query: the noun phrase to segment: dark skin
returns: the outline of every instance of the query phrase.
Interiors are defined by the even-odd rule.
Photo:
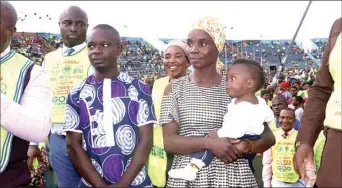
[[[258,100],[256,96],[255,97],[256,86],[257,84],[255,78],[254,80],[251,74],[245,74],[249,72],[249,71],[248,67],[243,65],[238,64],[236,65],[231,66],[227,72],[227,93],[229,96],[237,98],[236,103],[243,101],[249,102],[253,104],[258,104]]]
[[[286,131],[286,133],[292,130],[294,126],[295,122],[295,113],[293,111],[284,109],[280,112],[279,121],[280,126],[285,133]]]
[[[298,89],[295,87],[291,87],[290,90],[291,95],[293,96],[297,96],[298,92]]]
[[[204,32],[206,31],[196,29],[190,32],[188,36],[187,43],[191,50],[189,56],[190,64],[194,67],[194,72],[190,76],[190,81],[195,84],[201,87],[212,87],[220,84],[223,76],[219,74],[216,69],[216,62],[218,57],[218,53],[214,42],[208,33]]]
[[[186,55],[184,52],[180,47],[176,46],[170,46],[169,48],[165,50],[164,61],[163,60],[164,66],[164,68],[168,74],[170,78],[170,80],[179,78],[185,75],[187,69],[190,65],[189,61],[187,60]]]
[[[149,124],[144,126],[139,127],[139,141],[137,146],[134,151],[132,161],[120,180],[116,183],[111,185],[107,185],[92,164],[87,154],[82,147],[82,134],[73,132],[67,132],[67,147],[68,153],[73,163],[80,174],[86,181],[94,187],[128,187],[132,182],[144,166],[152,147],[153,139],[153,124]],[[120,43],[120,36],[111,30],[105,29],[94,29],[91,33],[88,39],[88,55],[92,65],[95,67],[95,78],[100,81],[106,78],[112,79],[118,77],[117,63],[117,59],[123,49]]]
[[[272,99],[272,109],[277,119],[279,119],[279,117],[281,110],[282,110],[287,107],[287,102],[285,97],[281,95],[279,95],[277,96]]]
[[[86,37],[86,33],[88,26],[88,19],[86,14],[83,10],[78,7],[74,6],[72,6],[67,9],[60,14],[59,22],[61,37],[64,44],[66,46],[70,48],[83,43],[84,42],[85,42]],[[41,154],[39,149],[38,146],[32,145],[30,145],[28,151],[28,161],[27,161],[29,169],[33,170],[33,166],[32,166],[34,158],[41,160]]]
[[[0,41],[1,39],[0,47],[0,51],[1,53],[5,51],[8,47],[10,44],[12,38],[16,32],[16,28],[17,14],[14,8],[9,2],[5,1],[1,1],[1,10],[0,14],[1,14],[0,20],[1,18],[0,29]],[[28,158],[27,161],[27,166],[32,172],[33,168],[33,161],[36,157],[40,163],[41,159],[41,153],[38,147],[36,146],[29,146],[27,153]]]
[[[0,29],[0,51],[1,53],[5,51],[10,44],[12,38],[16,32],[16,28],[17,14],[14,8],[9,2],[5,1],[1,1],[1,10],[0,14],[1,14],[0,20],[1,18]]]
[[[67,9],[60,15],[59,22],[60,31],[62,40],[64,45],[70,48],[76,46],[85,42],[86,38],[86,34],[88,27],[88,19],[87,15],[83,10],[78,7],[72,6]]]
[[[177,122],[174,121],[163,125],[164,147],[167,152],[177,155],[187,155],[198,151],[209,150],[213,152],[215,156],[216,156],[224,162],[229,163],[234,161],[241,157],[243,153],[251,152],[252,147],[248,141],[240,141],[227,138],[207,137],[197,138],[180,136],[178,133],[179,126]],[[210,36],[205,32],[201,30],[194,30],[189,33],[187,42],[191,50],[189,59],[194,68],[194,72],[190,76],[190,81],[200,87],[212,87],[220,84],[222,77],[216,70],[216,61],[218,57],[218,52],[214,43]],[[254,148],[253,153],[260,153],[265,151],[276,143],[272,131],[265,125],[264,136],[257,141],[252,141]],[[172,85],[169,84],[166,88],[164,95],[168,95],[172,90]]]

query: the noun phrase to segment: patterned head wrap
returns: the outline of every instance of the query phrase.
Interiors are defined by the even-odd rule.
[[[220,52],[223,50],[226,38],[226,33],[225,28],[226,28],[223,24],[219,23],[218,19],[213,17],[207,17],[202,19],[201,19],[196,23],[191,26],[191,30],[199,29],[204,31],[208,33],[211,37],[215,44],[218,51]]]
[[[190,50],[188,46],[185,41],[181,40],[174,40],[170,41],[167,45],[164,50],[164,55],[166,51],[169,47],[173,46],[177,46],[183,50],[187,58],[189,58]]]

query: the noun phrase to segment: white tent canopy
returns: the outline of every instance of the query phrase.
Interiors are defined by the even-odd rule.
[[[261,39],[265,40],[276,39],[291,39],[298,25],[308,3],[307,1],[300,1],[258,2],[254,1],[250,2],[246,1],[237,2],[233,1],[221,1],[217,2],[211,1],[190,1],[156,2],[150,1],[146,2],[142,1],[137,2],[129,1],[64,1],[13,1],[12,3],[16,9],[20,18],[25,18],[24,21],[19,20],[17,25],[18,31],[31,32],[36,32],[59,33],[58,20],[60,13],[69,6],[74,5],[81,7],[88,13],[90,28],[98,24],[105,23],[113,26],[119,30],[121,36],[126,36],[139,37],[147,33],[159,38],[186,38],[190,24],[202,17],[209,16],[217,16],[227,27],[227,39],[241,40],[254,39]],[[313,1],[306,18],[298,35],[297,39],[320,38],[327,38],[331,27],[334,21],[341,16],[341,1]]]

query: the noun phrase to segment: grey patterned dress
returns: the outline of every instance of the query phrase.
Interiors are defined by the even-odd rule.
[[[230,100],[226,93],[226,80],[223,76],[220,85],[209,88],[200,87],[195,85],[189,81],[189,76],[186,76],[171,82],[172,86],[172,92],[165,96],[164,96],[161,109],[160,122],[162,124],[168,123],[174,120],[178,122],[179,126],[179,135],[187,137],[203,137],[208,134],[211,130],[219,128],[222,126],[223,118]],[[257,185],[253,174],[246,159],[240,159],[235,162],[228,164],[223,163],[221,160],[215,157],[212,163],[207,167],[202,168],[194,181],[187,181],[178,179],[168,178],[167,187],[240,187],[256,187]],[[190,161],[189,155],[175,155],[175,157],[172,165],[172,169],[177,169],[185,167]]]

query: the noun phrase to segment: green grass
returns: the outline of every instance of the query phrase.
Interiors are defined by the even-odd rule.
[[[262,156],[256,156],[254,160],[253,159],[253,164],[255,171],[255,175],[254,173],[258,186],[259,187],[263,187],[262,174],[262,166],[263,168],[262,161]]]

